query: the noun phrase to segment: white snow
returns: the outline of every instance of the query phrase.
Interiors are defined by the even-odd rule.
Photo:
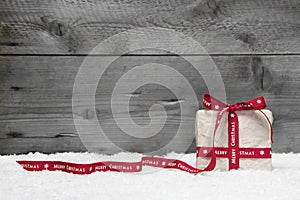
[[[27,155],[9,156],[0,156],[0,199],[6,200],[13,199],[105,199],[136,199],[140,200],[151,199],[185,199],[204,200],[215,199],[233,200],[237,199],[262,200],[270,199],[274,200],[279,199],[295,200],[300,199],[300,154],[273,154],[273,171],[247,171],[211,172],[195,175],[173,169],[174,170],[144,167],[144,172],[135,173],[98,172],[88,175],[77,175],[60,172],[51,172],[47,171],[39,172],[29,172],[24,170],[14,161],[19,160],[54,160],[67,161],[81,163],[86,163],[111,160],[114,161],[136,161],[141,158],[142,154],[120,153],[112,156],[87,153],[61,153],[49,155],[37,153],[33,154],[31,153]],[[182,154],[170,153],[165,157],[184,160],[195,167],[195,154]]]

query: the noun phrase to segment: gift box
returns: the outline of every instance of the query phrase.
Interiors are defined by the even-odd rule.
[[[195,130],[197,150],[197,168],[205,169],[212,161],[212,156],[215,156],[216,162],[213,170],[247,169],[262,170],[271,170],[272,168],[271,156],[272,132],[272,126],[273,119],[271,111],[266,109],[260,109],[265,107],[265,103],[262,97],[246,102],[236,104],[232,106],[214,99],[208,95],[204,100],[204,106],[210,110],[201,110],[197,111],[196,116]]]

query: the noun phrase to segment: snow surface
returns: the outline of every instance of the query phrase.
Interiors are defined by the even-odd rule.
[[[161,169],[148,167],[144,167],[144,172],[135,173],[98,172],[88,175],[75,175],[57,171],[53,172],[46,171],[38,172],[29,172],[24,170],[14,161],[19,160],[56,160],[83,163],[112,160],[113,161],[136,161],[140,159],[142,155],[134,153],[121,153],[114,155],[99,155],[88,153],[63,153],[47,155],[38,153],[31,153],[27,155],[9,156],[0,156],[0,199],[62,199],[131,199],[136,199],[140,200],[151,199],[193,199],[197,200],[218,199],[230,200],[239,199],[263,200],[270,199],[274,200],[279,199],[300,200],[300,154],[273,154],[273,171],[238,171],[220,172],[216,171],[195,175],[173,169]],[[195,154],[182,154],[170,153],[165,157],[179,159],[195,166]]]

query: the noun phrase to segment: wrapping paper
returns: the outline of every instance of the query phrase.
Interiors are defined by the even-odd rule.
[[[238,116],[239,126],[239,148],[271,148],[270,128],[266,118],[260,111],[256,110],[245,110],[243,111],[236,111]],[[208,110],[197,110],[196,117],[195,129],[196,139],[196,143],[197,147],[212,147],[212,136],[214,129],[218,111]],[[272,168],[272,163],[271,158],[239,158],[240,165],[239,169],[269,170],[273,169]],[[215,142],[215,147],[228,147],[228,132],[227,115],[224,115],[220,123],[220,125],[216,133]],[[219,170],[224,171],[229,169],[228,158],[217,158],[216,166],[214,170]],[[207,166],[211,159],[210,157],[197,157],[196,167],[203,169]],[[264,112],[269,119],[271,123],[273,122],[272,111],[263,108],[262,112]]]

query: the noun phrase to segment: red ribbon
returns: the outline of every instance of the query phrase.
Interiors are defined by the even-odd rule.
[[[271,158],[271,148],[239,148],[237,153],[239,156],[239,158]],[[216,157],[223,158],[228,158],[229,156],[229,148],[223,147],[215,147],[214,150]],[[211,147],[197,147],[197,157],[211,157],[212,153]]]
[[[57,161],[17,161],[25,170],[30,171],[42,171],[46,170],[51,171],[61,171],[81,175],[86,174],[90,174],[94,172],[105,172],[109,171],[120,172],[142,172],[142,166],[148,166],[162,168],[176,169],[187,172],[195,174],[206,171],[211,171],[212,169],[207,168],[203,170],[194,167],[180,160],[169,159],[156,157],[142,157],[141,161],[137,162],[116,162],[112,161],[100,162],[88,164],[80,164],[67,162]]]
[[[138,172],[142,171],[142,166],[148,166],[162,168],[176,169],[195,174],[208,171],[212,171],[215,167],[217,157],[222,157],[229,158],[229,169],[235,169],[239,168],[239,158],[271,158],[271,148],[239,148],[238,143],[238,118],[235,111],[240,110],[245,110],[256,109],[262,112],[266,118],[271,128],[271,138],[272,136],[272,126],[267,116],[261,111],[266,105],[263,97],[259,97],[250,101],[238,103],[234,105],[230,105],[222,102],[206,93],[202,102],[207,109],[219,111],[213,135],[213,147],[197,147],[197,157],[211,157],[210,163],[208,165],[205,169],[198,169],[180,160],[155,157],[142,157],[140,162],[119,162],[109,161],[86,164],[81,164],[58,161],[17,161],[26,171],[41,171],[45,170],[52,171],[60,171],[77,174],[90,174],[94,172],[104,172],[108,171],[123,172]],[[214,142],[216,131],[222,117],[225,112],[228,112],[228,148],[214,147]]]

